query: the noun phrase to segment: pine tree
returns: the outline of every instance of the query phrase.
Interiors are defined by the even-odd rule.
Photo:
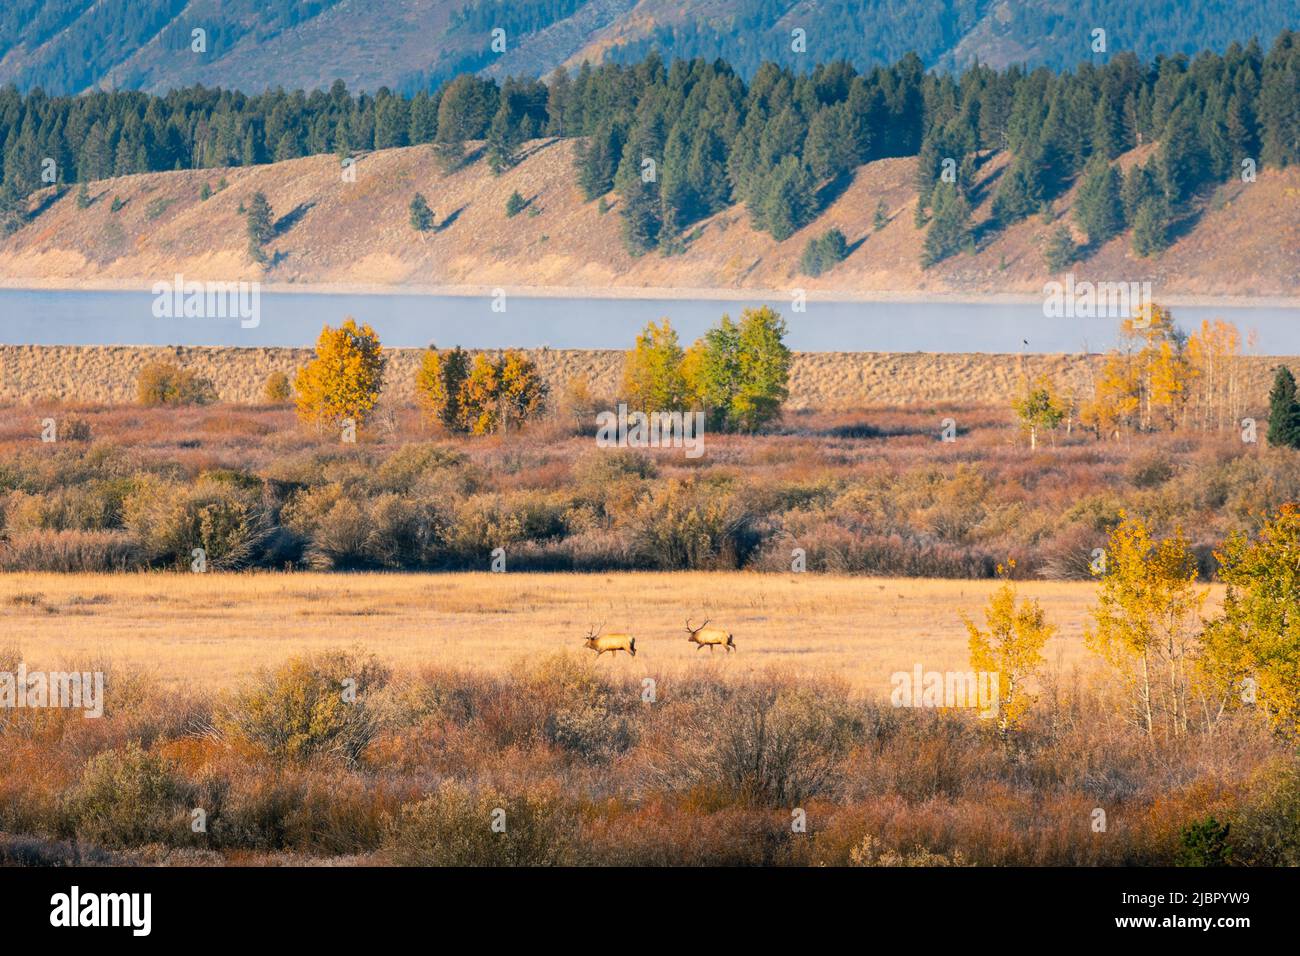
[[[1044,251],[1045,259],[1050,270],[1054,273],[1059,272],[1073,262],[1077,254],[1077,249],[1068,227],[1062,224],[1054,230]]]
[[[1089,163],[1087,173],[1075,199],[1074,218],[1087,234],[1089,243],[1094,248],[1103,244],[1122,230],[1124,224],[1120,177],[1116,169],[1099,153]]]
[[[1144,257],[1161,254],[1168,246],[1169,214],[1168,205],[1163,198],[1146,199],[1141,205],[1134,220],[1132,242],[1133,251],[1139,256]]]
[[[417,192],[409,204],[409,220],[412,228],[420,232],[426,232],[433,228],[434,222],[434,216],[424,196]]]
[[[1189,198],[1207,177],[1209,172],[1209,160],[1193,106],[1188,102],[1177,109],[1170,119],[1162,139],[1158,159],[1161,178],[1168,200],[1176,206]]]
[[[873,218],[873,231],[879,231],[889,224],[889,216],[888,207],[882,198],[878,203]]]
[[[1277,447],[1300,448],[1300,403],[1297,399],[1297,385],[1293,374],[1287,366],[1279,366],[1269,396],[1270,409],[1267,439],[1270,445]]]
[[[991,209],[993,216],[1005,226],[1026,218],[1039,210],[1044,200],[1044,192],[1035,170],[1035,160],[1028,154],[1022,153],[1005,173],[995,195]]]
[[[777,240],[783,241],[812,220],[816,211],[816,192],[814,179],[807,167],[794,156],[786,156],[770,175],[757,210],[761,222]]]
[[[246,219],[250,255],[256,262],[265,262],[266,258],[263,246],[274,237],[273,213],[271,205],[264,194],[259,191],[254,193],[247,208]]]
[[[953,184],[942,183],[935,189],[933,218],[925,238],[921,260],[922,265],[925,269],[958,252],[968,243],[970,236],[970,207],[966,199]]]
[[[623,139],[619,128],[608,122],[598,127],[588,140],[580,140],[575,151],[575,162],[578,172],[578,183],[588,201],[604,195],[613,188],[615,175],[622,159]]]
[[[512,114],[507,97],[503,95],[502,102],[493,119],[487,135],[487,143],[489,166],[495,175],[500,175],[507,169],[517,164],[519,160],[519,148],[523,141],[518,124]]]

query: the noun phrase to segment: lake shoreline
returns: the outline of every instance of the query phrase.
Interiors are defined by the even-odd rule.
[[[535,299],[710,301],[742,303],[791,300],[793,289],[761,289],[658,287],[641,286],[415,285],[316,283],[290,283],[269,281],[261,283],[261,292],[268,294],[339,295],[389,297],[436,296],[440,297],[489,298],[503,291],[508,296]],[[929,304],[942,305],[1032,305],[1042,303],[1044,296],[1024,293],[967,293],[927,290],[837,291],[804,290],[808,302]],[[43,292],[151,292],[155,279],[92,279],[73,284],[64,279],[16,278],[0,277],[0,290]],[[1300,309],[1300,297],[1172,295],[1155,297],[1160,304],[1171,309],[1182,307],[1205,309]]]

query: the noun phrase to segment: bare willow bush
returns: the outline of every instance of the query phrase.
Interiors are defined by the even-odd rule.
[[[102,846],[137,846],[150,843],[175,841],[179,834],[190,832],[187,786],[167,760],[146,751],[137,743],[130,743],[125,748],[97,754],[88,762],[77,787],[69,798],[67,810],[71,828],[76,835]]]
[[[489,788],[474,790],[454,781],[444,781],[434,792],[421,801],[403,806],[385,831],[384,852],[395,864],[412,866],[561,866],[571,861],[574,814],[550,796],[536,793],[509,796]]]
[[[638,501],[632,522],[638,547],[656,567],[666,569],[736,567],[740,562],[740,534],[747,516],[739,498],[734,491],[722,484],[673,479],[666,484],[649,490]]]
[[[203,549],[207,565],[215,569],[241,568],[255,562],[275,527],[263,494],[260,480],[213,473],[205,475],[191,485],[152,478],[140,481],[125,501],[123,507],[125,527],[136,537],[151,560],[177,565],[189,565],[195,548]]]
[[[390,671],[372,658],[364,659],[342,652],[331,652],[293,658],[273,670],[264,672],[239,691],[219,715],[216,728],[236,741],[276,760],[305,760],[318,756],[334,757],[355,765],[382,727],[373,697],[389,681]]]
[[[0,571],[13,571],[75,573],[99,573],[138,570],[146,565],[146,557],[136,538],[126,531],[31,531],[13,534],[6,540],[0,542]]]
[[[137,391],[139,404],[147,406],[203,405],[214,403],[217,399],[215,388],[211,382],[193,370],[185,369],[173,363],[161,361],[147,363],[137,375]]]

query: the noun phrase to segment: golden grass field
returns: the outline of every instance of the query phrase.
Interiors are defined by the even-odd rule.
[[[1099,355],[1061,354],[1031,355],[972,353],[796,352],[790,372],[788,408],[824,410],[859,409],[868,406],[1005,405],[1006,397],[1016,391],[1025,376],[1046,375],[1073,394],[1086,394],[1104,359]],[[263,403],[266,378],[276,370],[291,376],[313,356],[311,349],[232,347],[62,346],[0,345],[0,402],[26,403],[46,400],[126,404],[136,401],[138,372],[155,360],[177,363],[211,381],[222,402]],[[583,382],[597,398],[618,393],[625,353],[621,350],[533,349],[524,350],[557,397],[572,380]],[[383,398],[398,403],[415,401],[414,379],[423,357],[423,348],[384,349],[389,358]],[[1300,357],[1242,356],[1240,371],[1243,389],[1251,395],[1266,396],[1277,363],[1300,366]],[[720,304],[719,312],[739,313],[740,304]],[[341,314],[329,319],[332,325],[342,320]]]
[[[920,664],[927,670],[967,669],[965,612],[983,624],[982,610],[997,581],[868,578],[814,574],[700,573],[532,574],[447,573],[443,574],[307,573],[83,575],[21,574],[0,575],[0,628],[33,669],[94,660],[150,671],[165,683],[231,687],[259,668],[305,652],[339,647],[362,649],[399,668],[436,664],[498,672],[561,650],[584,660],[595,656],[580,645],[588,627],[604,621],[607,631],[630,631],[637,639],[638,657],[604,655],[596,666],[623,677],[704,669],[710,674],[744,676],[775,668],[800,675],[841,678],[867,697],[888,694],[890,674]],[[1097,587],[1089,582],[1019,582],[1020,595],[1037,599],[1060,631],[1045,649],[1049,664],[1093,666],[1081,636]],[[706,617],[735,633],[736,654],[696,649],[685,640],[684,619],[689,613],[698,625]]]

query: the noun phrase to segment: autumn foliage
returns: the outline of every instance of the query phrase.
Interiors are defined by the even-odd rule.
[[[382,388],[385,360],[378,336],[368,324],[359,327],[354,319],[349,317],[338,329],[324,326],[318,340],[314,359],[298,371],[294,384],[299,417],[318,425],[351,419],[359,424],[375,409]]]

